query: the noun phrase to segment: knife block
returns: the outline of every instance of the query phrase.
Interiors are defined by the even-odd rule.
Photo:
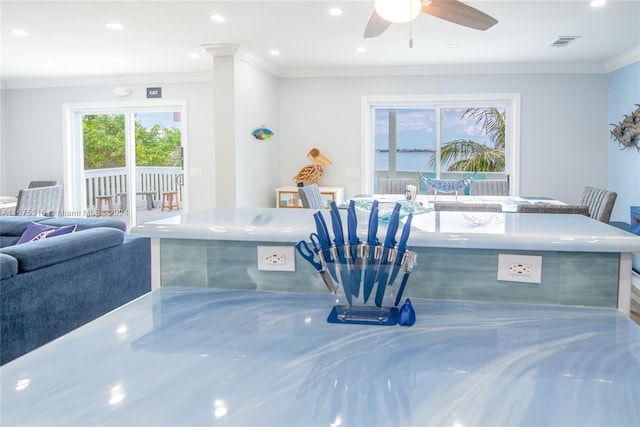
[[[345,296],[340,301],[345,303],[334,306],[327,320],[331,323],[367,324],[378,325],[395,325],[398,321],[398,307],[408,282],[409,276],[417,261],[417,254],[412,251],[399,251],[395,248],[385,248],[379,245],[371,246],[363,243],[356,246],[347,245],[341,246],[332,246],[326,256],[321,250],[319,253],[323,267],[330,272],[332,277],[337,280],[338,293]]]

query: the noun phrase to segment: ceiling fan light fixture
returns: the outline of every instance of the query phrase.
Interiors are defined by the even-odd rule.
[[[378,15],[385,20],[394,23],[402,23],[411,21],[417,18],[421,11],[422,5],[421,0],[375,0],[374,5],[375,10]]]

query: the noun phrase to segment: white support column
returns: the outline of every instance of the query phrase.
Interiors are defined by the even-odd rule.
[[[214,76],[213,80],[214,88],[214,122],[215,168],[216,190],[216,207],[234,207],[236,203],[236,113],[235,76],[235,66],[236,54],[241,46],[234,44],[216,44],[204,46],[205,50],[214,57]]]
[[[160,238],[151,238],[151,289],[154,290],[161,288],[161,261],[160,254],[161,254],[160,247]]]
[[[618,310],[625,314],[627,317],[630,316],[631,298],[631,289],[632,267],[632,253],[621,253],[619,259],[618,297]]]

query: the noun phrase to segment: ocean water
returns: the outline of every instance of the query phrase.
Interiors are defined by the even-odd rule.
[[[428,152],[400,152],[396,154],[396,170],[401,171],[427,171],[428,169],[427,164],[432,154]],[[375,170],[388,170],[389,162],[389,152],[375,152]]]

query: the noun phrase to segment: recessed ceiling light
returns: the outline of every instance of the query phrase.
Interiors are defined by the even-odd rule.
[[[46,61],[45,64],[45,66],[51,68],[56,66],[56,63],[52,61]]]
[[[367,49],[363,47],[359,47],[355,50],[359,53],[363,53],[367,52]]]
[[[216,14],[210,16],[210,19],[215,22],[221,23],[226,21],[226,19],[224,16]]]
[[[12,31],[11,29],[11,34],[22,37],[28,36],[28,34],[26,31],[19,29],[13,29]]]
[[[593,0],[590,2],[590,6],[593,7],[600,7],[605,5],[608,1],[609,0]]]
[[[457,46],[459,45],[455,44],[451,43],[453,44],[449,44],[448,43],[447,48],[451,49],[455,49],[459,47]]]
[[[114,22],[107,22],[104,24],[106,28],[113,30],[123,30],[124,28],[125,27],[121,24]]]
[[[200,57],[201,56],[197,53],[191,53],[187,56],[189,56],[189,58],[194,59],[199,59]]]
[[[270,54],[274,56],[276,56],[280,55],[280,51],[275,49],[273,49],[269,51]]]
[[[329,9],[329,14],[333,15],[334,16],[339,16],[343,14],[343,10],[339,8],[335,8],[335,7]]]
[[[118,63],[122,64],[126,62],[124,58],[120,57],[118,57],[113,60],[117,63]]]

